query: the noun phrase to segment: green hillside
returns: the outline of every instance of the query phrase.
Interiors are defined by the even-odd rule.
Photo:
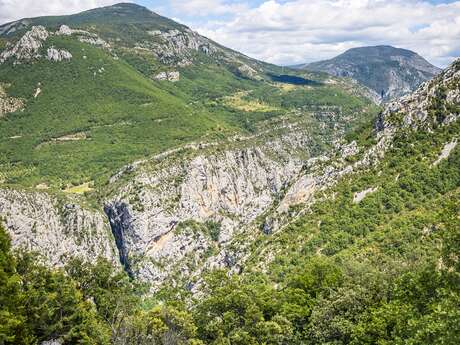
[[[201,50],[186,49],[174,52],[173,60],[187,59],[190,63],[182,67],[171,61],[165,62],[150,50],[133,48],[152,36],[145,32],[151,30],[189,30],[138,5],[122,4],[115,6],[93,10],[70,16],[29,19],[3,26],[3,40],[13,44],[35,25],[43,25],[50,34],[37,53],[44,56],[17,62],[13,56],[0,65],[0,80],[8,96],[24,101],[24,108],[0,118],[0,181],[8,185],[35,186],[39,185],[59,189],[88,182],[97,185],[105,183],[109,177],[126,164],[193,141],[213,141],[241,133],[255,131],[259,122],[300,109],[306,113],[318,106],[328,105],[340,107],[341,117],[353,117],[353,121],[346,121],[349,128],[374,115],[377,108],[360,91],[340,84],[324,83],[324,75],[287,72],[299,75],[294,84],[288,76],[279,79],[281,68],[253,60],[198,36],[183,36],[180,40],[197,40],[217,51],[210,55]],[[52,47],[70,52],[72,59],[60,61],[49,61],[45,59],[47,49]],[[176,82],[154,80],[153,76],[167,70],[180,71],[180,80]],[[71,30],[88,30],[90,34],[59,35],[50,33],[59,31],[61,23],[70,26]],[[242,74],[238,66],[248,65],[257,74],[252,77]],[[106,41],[105,47],[82,41],[82,37]],[[37,87],[42,91],[35,98]]]
[[[68,16],[29,18],[0,26],[0,345],[426,345],[457,345],[460,334],[460,59],[406,96],[378,107],[369,89],[352,80],[320,72],[282,68],[256,60],[222,46],[169,19],[134,4],[118,4]],[[379,61],[382,48],[391,57],[396,51],[391,47],[351,51],[352,61],[385,68]],[[402,51],[403,56],[416,63],[425,63],[411,52]],[[413,75],[415,69],[397,65],[399,73]],[[379,69],[365,76],[381,84]],[[433,70],[415,81],[411,88],[437,71]]]
[[[47,183],[91,179],[100,179],[131,160],[175,146],[203,135],[209,131],[216,132],[219,126],[224,130],[230,127],[219,117],[197,107],[191,108],[183,98],[171,94],[148,80],[123,61],[115,61],[102,50],[69,40],[55,39],[49,43],[64,46],[74,55],[73,61],[60,63],[45,62],[15,66],[2,66],[0,73],[2,81],[12,85],[7,89],[10,95],[28,100],[24,111],[9,115],[1,121],[0,128],[3,138],[1,144],[3,171],[10,170],[7,182],[37,183],[42,176]],[[84,132],[85,138],[81,140],[57,142],[52,139]],[[39,83],[42,91],[36,100],[32,96]],[[84,53],[87,59],[82,58]]]
[[[445,111],[446,99],[440,94],[432,99],[430,117],[416,130],[402,127],[404,113],[386,119],[397,130],[385,157],[374,166],[344,178],[335,186],[324,191],[324,198],[315,203],[309,212],[293,221],[285,230],[271,236],[261,234],[251,249],[251,255],[242,274],[229,276],[224,270],[206,274],[201,294],[193,296],[185,286],[169,286],[150,297],[145,297],[145,288],[101,260],[93,264],[72,261],[62,270],[52,271],[34,262],[27,253],[13,255],[10,251],[8,238],[0,228],[2,294],[8,293],[8,299],[2,301],[0,337],[7,343],[25,343],[28,338],[35,342],[59,337],[66,345],[77,341],[90,344],[168,344],[172,341],[179,344],[456,344],[458,340],[460,290],[458,253],[460,244],[459,192],[460,184],[460,152],[458,147],[438,162],[439,155],[446,143],[455,141],[460,130],[458,121],[441,127],[436,115]],[[376,190],[357,203],[353,201],[353,194],[371,186]],[[459,107],[449,109],[458,115]]]

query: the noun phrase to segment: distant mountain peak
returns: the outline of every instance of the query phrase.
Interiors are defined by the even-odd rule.
[[[146,7],[135,3],[131,3],[124,2],[111,5],[93,9],[87,11],[95,11],[103,9],[104,10],[111,10],[115,11],[120,10],[141,11],[141,12],[145,11],[153,13],[155,13]]]
[[[398,48],[388,45],[377,45],[379,46],[360,47],[352,48],[337,56],[331,59],[312,63],[301,66],[301,68],[309,70],[325,72],[335,76],[353,78],[376,93],[383,100],[387,100],[404,95],[414,90],[423,82],[430,79],[441,71],[415,52],[402,48]]]

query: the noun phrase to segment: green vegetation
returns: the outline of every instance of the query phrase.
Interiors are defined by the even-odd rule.
[[[25,110],[8,116],[0,122],[2,156],[0,160],[5,169],[10,164],[23,170],[23,174],[7,179],[7,183],[32,185],[43,182],[64,187],[74,181],[81,183],[91,180],[100,182],[123,165],[137,158],[165,150],[195,138],[214,127],[224,128],[228,126],[212,118],[209,112],[190,109],[184,101],[161,90],[126,64],[115,60],[104,51],[72,40],[56,39],[52,43],[65,45],[74,56],[72,63],[60,63],[42,62],[30,65],[4,66],[0,69],[0,79],[13,83],[9,90],[13,94],[28,100]],[[54,142],[46,145],[39,145],[61,136],[82,132],[87,132],[87,140]],[[31,97],[40,82],[42,92],[35,100]],[[15,135],[22,137],[14,139],[8,139]]]
[[[193,340],[197,330],[192,317],[179,303],[163,306],[152,300],[147,300],[141,296],[145,294],[145,287],[130,280],[124,272],[115,270],[111,264],[102,259],[97,260],[94,264],[86,264],[78,260],[68,263],[65,269],[52,270],[37,262],[37,256],[22,252],[12,254],[8,237],[4,230],[0,226],[0,344],[36,344],[48,340],[58,340],[66,344],[159,344],[174,340],[178,343],[203,344],[197,340]]]
[[[112,45],[110,50],[78,41],[75,36],[52,36],[47,39],[41,53],[51,46],[69,51],[72,55],[71,61],[51,62],[42,59],[28,63],[14,64],[10,60],[0,66],[0,83],[10,85],[7,90],[8,96],[24,100],[24,109],[0,118],[0,182],[11,187],[35,187],[46,183],[50,192],[64,190],[72,186],[92,182],[96,193],[107,182],[108,178],[126,164],[195,141],[216,141],[237,134],[255,132],[264,121],[296,111],[318,123],[324,119],[310,115],[325,106],[332,106],[337,117],[334,121],[342,122],[350,128],[373,117],[378,109],[360,94],[337,85],[322,84],[323,76],[319,74],[308,75],[308,85],[298,85],[298,80],[304,80],[301,73],[289,70],[290,75],[282,75],[282,68],[253,60],[222,47],[222,51],[237,57],[235,61],[221,58],[222,52],[213,57],[200,52],[192,52],[193,64],[184,67],[165,65],[150,51],[133,48],[140,43],[153,40],[148,30],[185,29],[182,25],[152,13],[139,6],[125,4],[120,6],[98,9],[71,16],[31,18],[31,25],[43,25],[50,31],[56,30],[63,24],[95,33]],[[180,71],[179,82],[157,81],[152,77],[159,72],[172,69]],[[258,67],[260,76],[254,80],[242,75],[238,68],[242,62]],[[15,41],[28,30],[23,28],[3,38],[9,41]],[[326,141],[319,130],[318,141]],[[297,87],[279,89],[281,85]],[[279,76],[279,83],[271,82]],[[42,90],[35,98],[37,88]]]
[[[150,297],[145,297],[146,287],[137,283],[100,258],[94,265],[73,260],[62,270],[50,270],[39,264],[27,253],[10,253],[8,236],[0,230],[0,339],[6,344],[34,344],[40,341],[59,338],[66,344],[78,343],[86,344],[388,344],[456,344],[460,331],[460,267],[457,253],[460,249],[460,151],[456,149],[436,167],[430,166],[443,146],[459,129],[459,123],[436,129],[434,133],[409,131],[400,133],[383,161],[368,171],[345,178],[335,187],[325,193],[326,198],[313,206],[311,213],[300,218],[282,232],[272,236],[261,235],[242,274],[229,276],[226,271],[214,271],[207,275],[199,288],[203,292],[197,300],[180,286],[166,288]],[[205,224],[183,224],[215,238],[219,234],[220,224],[209,222]],[[352,202],[353,194],[370,186],[379,187],[357,204]],[[272,261],[261,260],[262,252],[278,253]]]
[[[382,161],[340,179],[336,185],[320,192],[311,208],[281,231],[271,234],[253,233],[241,239],[247,247],[234,242],[225,248],[228,267],[235,264],[231,254],[248,254],[238,275],[228,270],[206,271],[186,282],[176,273],[168,286],[152,294],[149,286],[130,277],[119,266],[100,258],[89,263],[74,258],[63,267],[53,269],[41,263],[39,255],[19,249],[13,252],[7,232],[0,226],[0,344],[35,344],[56,339],[64,344],[267,345],[457,344],[460,334],[460,150],[458,146],[437,165],[433,165],[445,143],[458,136],[460,123],[434,127],[432,131],[399,129]],[[104,188],[109,176],[125,164],[194,141],[219,140],[235,134],[263,131],[267,126],[291,121],[308,128],[311,152],[320,153],[329,147],[336,131],[368,148],[375,139],[370,120],[379,109],[357,91],[323,75],[294,72],[287,76],[280,68],[260,63],[261,77],[253,80],[241,75],[234,61],[224,63],[199,52],[193,65],[180,68],[180,82],[153,81],[152,75],[165,67],[150,54],[130,48],[145,37],[147,30],[182,26],[146,11],[132,17],[125,13],[137,10],[129,4],[68,17],[35,18],[34,22],[56,28],[62,23],[93,29],[106,40],[119,38],[124,46],[115,45],[111,51],[82,43],[70,37],[51,36],[44,49],[51,45],[71,51],[73,60],[53,63],[44,60],[16,65],[8,62],[0,66],[0,83],[10,84],[7,95],[25,100],[25,109],[0,118],[0,184],[11,187],[33,187],[64,192],[58,196],[67,201],[68,193],[87,195]],[[214,242],[204,257],[217,253],[221,224],[214,221],[198,222],[190,220],[178,223],[173,231],[207,237]],[[446,90],[440,89],[429,109],[431,118],[442,122],[448,112],[458,112],[458,108],[445,109]],[[358,202],[353,201],[354,194],[370,188],[375,190]],[[105,11],[125,14],[110,20]],[[138,196],[137,210],[144,208]],[[34,97],[37,86],[42,92]]]

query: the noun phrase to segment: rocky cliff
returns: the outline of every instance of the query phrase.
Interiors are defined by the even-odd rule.
[[[0,83],[0,130],[6,134],[0,143],[5,149],[0,156],[0,215],[16,246],[38,251],[52,265],[61,265],[74,255],[90,261],[101,255],[123,267],[131,276],[150,282],[155,289],[165,283],[184,284],[192,290],[202,271],[218,267],[227,267],[239,272],[259,239],[281,233],[286,225],[308,213],[313,202],[326,197],[323,193],[343,177],[373,167],[384,155],[397,131],[413,128],[430,128],[455,122],[459,113],[459,66],[458,62],[413,94],[389,104],[379,117],[374,131],[365,144],[347,138],[376,108],[353,83],[332,77],[310,81],[297,76],[287,76],[307,83],[299,85],[258,78],[267,64],[252,60],[219,45],[178,24],[138,7],[125,4],[96,10],[80,15],[46,19],[48,26],[40,25],[45,19],[21,21],[1,27],[0,34],[15,36],[1,54],[0,77],[14,81],[17,76],[34,76],[25,87]],[[136,21],[143,16],[147,19],[127,35],[118,25],[126,20]],[[357,204],[379,189],[369,186],[354,193],[353,200]],[[446,159],[458,141],[446,143],[439,160]],[[103,26],[84,21],[108,12]],[[118,38],[108,35],[107,28],[120,30]],[[81,98],[72,97],[79,82]],[[56,70],[64,72],[57,78],[51,78]],[[135,161],[129,154],[135,152],[140,159]],[[110,165],[116,159],[123,164]],[[274,254],[267,252],[266,262]],[[127,154],[130,160],[118,159]],[[54,173],[58,166],[64,172]],[[120,80],[131,87],[125,89]],[[68,83],[60,84],[65,76]]]
[[[99,211],[89,210],[74,203],[61,203],[46,193],[2,190],[0,196],[0,213],[6,220],[6,225],[12,236],[14,245],[39,251],[53,264],[62,264],[69,256],[77,255],[91,260],[100,255],[121,263],[129,274],[150,282],[157,287],[166,281],[181,282],[198,279],[200,271],[216,267],[230,267],[239,271],[250,253],[251,243],[261,234],[269,235],[277,231],[301,214],[308,212],[308,206],[320,197],[319,191],[327,189],[342,177],[373,165],[383,156],[395,133],[405,128],[428,128],[435,125],[448,125],[459,117],[459,99],[460,65],[458,61],[434,79],[422,85],[416,92],[388,105],[376,122],[376,144],[366,149],[337,138],[334,151],[305,159],[310,144],[309,133],[302,127],[292,126],[275,139],[270,136],[265,137],[254,147],[254,141],[245,138],[233,139],[217,145],[192,145],[133,164],[114,175]],[[357,204],[376,189],[370,188],[355,194],[354,199]],[[445,115],[442,119],[433,111],[436,102],[436,109],[442,108]],[[349,157],[356,157],[354,164],[349,162]],[[456,141],[448,147],[455,147]]]
[[[38,252],[49,265],[62,265],[72,257],[80,257],[90,261],[100,256],[104,257],[116,264],[118,263],[117,253],[107,220],[103,213],[85,208],[80,205],[69,200],[60,200],[44,192],[25,191],[0,189],[0,214],[12,238],[12,242],[15,247],[21,247],[31,251]]]

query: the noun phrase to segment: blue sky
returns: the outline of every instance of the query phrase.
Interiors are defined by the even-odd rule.
[[[222,44],[259,59],[278,64],[294,64],[313,61],[332,57],[350,48],[360,46],[386,44],[414,50],[436,65],[443,67],[449,64],[460,53],[460,1],[448,0],[132,0],[160,14],[174,19],[189,26],[200,33]],[[0,23],[22,18],[50,14],[65,14],[115,3],[122,0],[0,0]]]

